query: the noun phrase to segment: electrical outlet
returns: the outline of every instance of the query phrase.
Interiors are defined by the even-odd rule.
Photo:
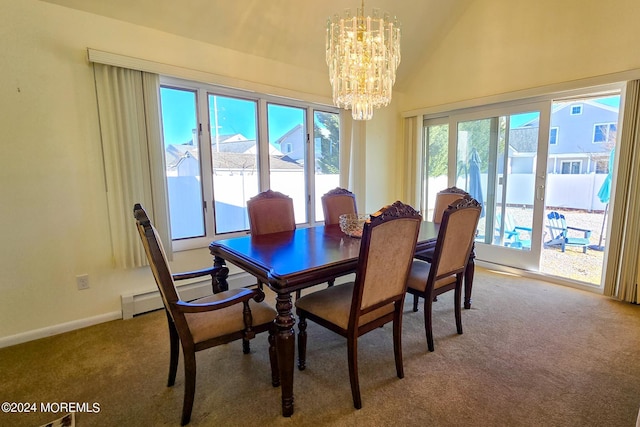
[[[83,274],[85,275],[77,275],[76,278],[77,286],[78,290],[90,289],[89,288],[89,278],[88,274]]]

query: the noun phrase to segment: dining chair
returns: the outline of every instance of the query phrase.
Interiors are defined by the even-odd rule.
[[[433,255],[432,262],[427,262],[415,258],[412,263],[409,275],[407,292],[414,295],[416,299],[420,297],[424,298],[424,313],[427,342],[429,351],[434,351],[434,345],[432,329],[432,305],[435,297],[447,291],[454,290],[454,308],[457,330],[458,334],[462,334],[461,307],[462,281],[474,240],[481,211],[481,204],[469,196],[451,203],[443,214]]]
[[[455,186],[449,188],[442,190],[436,194],[436,198],[435,203],[432,220],[434,223],[439,224],[442,222],[442,218],[445,211],[451,203],[455,201],[471,195],[469,193]]]
[[[441,223],[444,212],[452,202],[466,197],[470,197],[469,193],[455,186],[442,190],[436,194],[435,204],[432,218],[432,222],[439,224]],[[435,242],[426,247],[415,255],[416,258],[427,262],[432,262],[435,246]],[[414,295],[413,304],[413,311],[418,312],[418,297]]]
[[[253,235],[260,235],[286,231],[292,231],[296,229],[293,201],[289,196],[272,190],[266,190],[249,199],[247,203],[250,233]]]
[[[168,380],[168,387],[174,386],[179,358],[179,346],[181,346],[184,360],[185,384],[181,425],[189,424],[194,401],[196,381],[196,360],[195,353],[202,350],[241,339],[243,340],[243,353],[250,353],[249,341],[258,333],[269,330],[269,353],[271,365],[273,386],[279,386],[279,374],[275,346],[275,328],[274,321],[277,312],[263,301],[264,293],[259,289],[233,289],[217,293],[189,302],[180,299],[174,280],[183,276],[172,274],[166,256],[162,243],[144,208],[136,203],[133,209],[138,231],[143,244],[148,261],[163,301],[168,322],[170,346],[170,362]],[[218,270],[225,267],[214,266],[211,270]]]
[[[254,236],[287,231],[294,231],[296,227],[293,203],[292,199],[287,195],[269,189],[256,195],[247,201],[247,207],[248,213],[250,234]],[[263,283],[258,281],[257,286],[263,290]],[[300,291],[296,293],[299,295]]]
[[[347,214],[357,214],[357,210],[355,194],[344,188],[336,187],[323,195],[321,198],[322,208],[323,206],[324,221],[325,225],[334,225],[339,224],[340,219],[340,215]],[[336,279],[332,279],[328,281],[328,286],[333,286]]]
[[[343,214],[357,214],[357,209],[355,195],[347,189],[337,187],[324,194],[321,198],[325,225],[330,225],[339,224],[339,217]]]
[[[296,312],[299,318],[298,353],[298,368],[303,371],[306,367],[307,319],[331,330],[347,339],[348,365],[354,407],[359,410],[362,406],[359,384],[357,359],[358,355],[358,337],[378,328],[389,322],[393,322],[393,343],[397,378],[403,378],[404,374],[403,369],[401,339],[401,331],[403,307],[407,284],[407,279],[414,252],[421,221],[421,215],[411,207],[398,201],[392,205],[387,206],[370,216],[364,226],[356,272],[355,281],[317,291],[295,300]]]

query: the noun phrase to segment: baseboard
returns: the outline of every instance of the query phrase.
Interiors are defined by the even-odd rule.
[[[123,318],[121,311],[117,311],[64,323],[9,336],[0,338],[0,348],[7,347],[51,336],[94,325]]]
[[[146,291],[142,291],[131,293],[121,295],[122,311],[122,319],[129,319],[137,315],[163,308],[163,303],[159,292],[157,288]],[[184,284],[176,284],[179,293],[182,300],[188,301],[209,295],[212,293],[211,282],[211,278],[208,279],[191,281]],[[230,288],[236,288],[250,285],[256,282],[254,277],[246,273],[238,273],[230,276],[227,280]]]
[[[599,286],[580,282],[571,279],[549,275],[539,272],[530,271],[488,262],[476,260],[476,266],[484,269],[508,273],[513,275],[535,279],[550,283],[569,287],[598,294],[603,294],[603,288]]]
[[[7,347],[51,336],[118,319],[129,319],[136,315],[162,308],[163,304],[158,289],[121,295],[122,311],[112,312],[77,320],[0,338],[0,348]],[[190,300],[211,294],[211,279],[201,281],[191,282],[177,287],[181,297],[185,300]],[[254,277],[245,273],[237,273],[228,278],[229,288],[248,286],[256,282]]]

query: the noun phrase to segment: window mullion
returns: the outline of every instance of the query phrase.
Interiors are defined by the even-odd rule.
[[[258,127],[257,138],[259,170],[259,185],[260,191],[264,191],[270,188],[269,149],[267,106],[267,101],[264,99],[260,99],[258,103],[258,115],[257,119]]]
[[[208,108],[208,93],[204,88],[200,88],[198,92],[198,112],[199,134],[199,139],[201,158],[203,196],[205,203],[205,215],[206,237],[213,237],[215,233],[214,228],[214,205],[212,160],[211,147],[211,138]]]

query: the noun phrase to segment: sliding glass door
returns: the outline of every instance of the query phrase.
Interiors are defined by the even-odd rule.
[[[482,204],[483,208],[476,239],[476,260],[536,272],[564,281],[601,286],[603,263],[606,259],[608,218],[613,208],[610,200],[611,188],[615,175],[614,169],[618,130],[622,125],[620,111],[620,84],[601,87],[563,93],[561,97],[545,96],[530,102],[497,104],[452,111],[424,118],[423,127],[421,206],[425,218],[430,218],[437,191],[452,185],[466,190]]]
[[[426,172],[423,181],[423,211],[430,206],[429,202],[442,185],[436,184],[442,181],[439,163],[434,161],[442,151],[443,134],[447,137],[448,167],[443,172],[453,179],[453,184],[467,191],[483,205],[476,241],[476,254],[478,259],[494,263],[530,270],[538,270],[541,246],[546,175],[545,171],[547,144],[538,142],[547,140],[549,132],[549,103],[541,103],[512,108],[508,108],[453,115],[443,120],[425,122],[425,146],[423,150],[429,160],[423,163]]]

